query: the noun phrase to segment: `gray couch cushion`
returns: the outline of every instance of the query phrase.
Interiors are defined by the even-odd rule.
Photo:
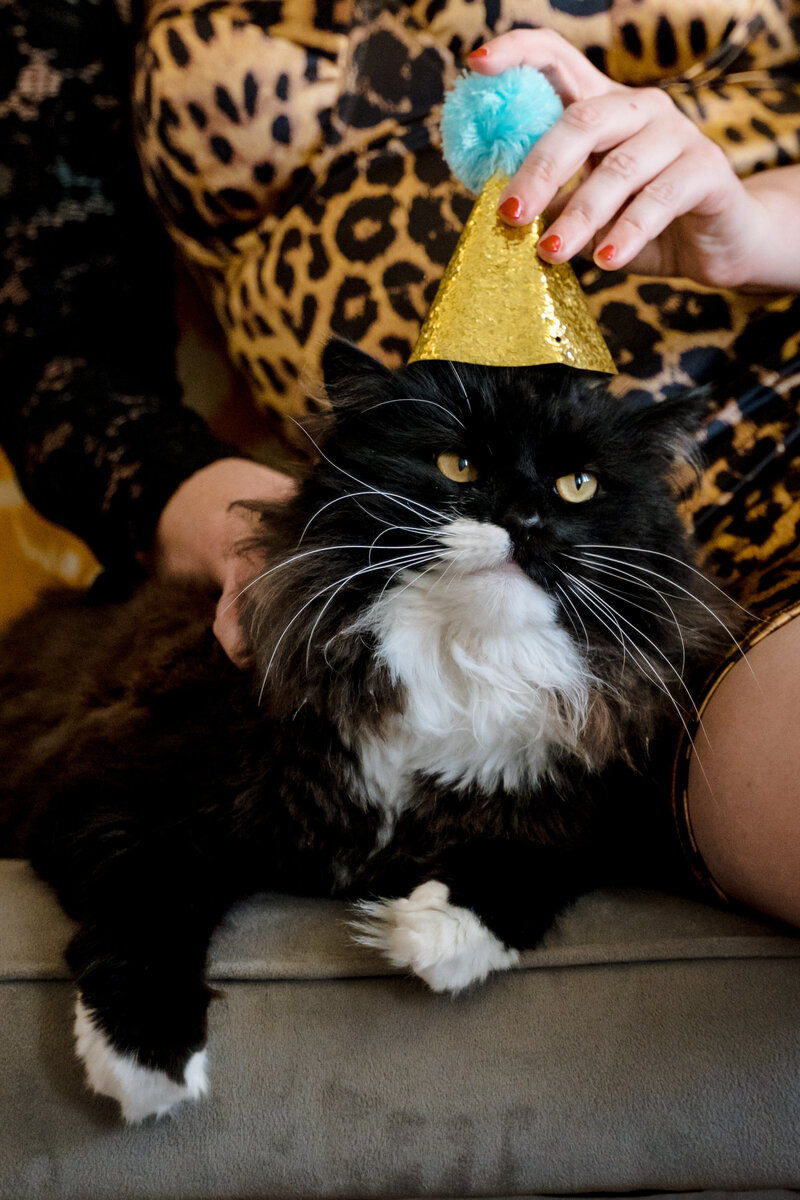
[[[112,1103],[86,1094],[70,1042],[72,991],[58,957],[71,928],[24,864],[0,863],[0,911],[4,912],[0,1028],[0,1200],[147,1200],[264,1197],[497,1196],[666,1190],[790,1188],[800,1186],[800,940],[763,923],[666,897],[629,892],[587,896],[520,968],[455,999],[430,994],[418,981],[388,977],[381,961],[349,943],[342,906],[261,896],[232,915],[215,941],[211,972],[225,993],[210,1011],[210,1096],[161,1123],[124,1129]]]
[[[685,899],[654,892],[620,889],[593,892],[576,903],[547,936],[542,946],[521,956],[520,970],[612,963],[650,962],[685,959],[756,958],[800,958],[800,937],[778,926]],[[209,974],[215,980],[334,979],[398,974],[379,954],[356,944],[350,933],[351,912],[346,905],[333,901],[263,894],[233,908],[213,940]],[[73,926],[60,909],[51,891],[37,879],[27,862],[0,859],[0,887],[4,925],[0,941],[0,979],[68,979],[62,955]]]

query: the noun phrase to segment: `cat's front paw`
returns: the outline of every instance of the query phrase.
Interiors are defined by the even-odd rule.
[[[355,924],[358,942],[380,949],[395,967],[408,969],[421,978],[436,992],[456,992],[486,978],[491,971],[505,969],[519,962],[519,953],[499,940],[470,909],[450,904],[448,886],[433,879],[419,886],[407,898],[374,902],[363,902],[358,906],[361,917]]]
[[[206,1093],[208,1086],[206,1070],[206,1050],[195,1052],[186,1065],[183,1082],[177,1082],[162,1071],[143,1067],[132,1057],[115,1050],[107,1036],[79,996],[76,1003],[74,1028],[77,1054],[84,1065],[89,1086],[97,1094],[108,1096],[119,1102],[124,1119],[130,1123],[137,1123],[149,1116],[162,1117],[169,1113],[181,1102],[198,1098]]]

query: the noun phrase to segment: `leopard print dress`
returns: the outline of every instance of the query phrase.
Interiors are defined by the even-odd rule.
[[[437,130],[441,101],[469,51],[497,32],[526,25],[556,28],[610,76],[624,83],[663,86],[681,109],[724,148],[741,174],[800,161],[800,0],[644,0],[423,0],[378,4],[371,0],[152,0],[142,28],[135,73],[134,121],[147,188],[176,244],[209,296],[224,332],[228,351],[257,404],[284,419],[321,403],[320,352],[331,331],[351,340],[392,366],[405,362],[473,201],[443,163]],[[705,466],[700,487],[684,505],[707,561],[733,595],[756,616],[755,637],[793,612],[800,596],[800,557],[796,548],[800,504],[800,297],[743,295],[679,280],[604,273],[578,260],[578,274],[621,373],[615,386],[657,401],[689,385],[714,381],[717,400],[702,437]],[[96,447],[101,458],[115,428],[117,459],[126,462],[127,417],[105,425]],[[45,53],[29,65],[45,92],[50,63]],[[287,447],[300,454],[289,422],[284,430]],[[70,438],[57,425],[44,441]]]
[[[203,279],[226,334],[229,350],[259,404],[283,414],[300,415],[319,391],[320,348],[331,331],[353,341],[392,366],[405,362],[473,201],[451,177],[442,159],[437,127],[442,96],[471,50],[496,33],[522,26],[554,27],[613,78],[629,84],[663,86],[682,111],[723,147],[741,174],[800,161],[800,4],[750,0],[625,3],[620,0],[421,0],[387,6],[318,0],[154,0],[142,42],[136,84],[138,132],[148,187],[178,245]],[[752,617],[751,643],[800,610],[800,297],[744,295],[680,280],[601,272],[589,262],[577,262],[577,272],[621,373],[615,386],[657,400],[689,385],[712,382],[717,400],[702,436],[705,467],[700,486],[684,504],[707,563]],[[677,832],[699,884],[726,900],[702,862],[692,835],[686,792],[690,739],[677,754],[673,795]]]
[[[724,148],[741,174],[800,161],[800,5],[744,2],[623,4],[618,0],[438,0],[378,6],[377,16],[350,0],[153,0],[140,46],[135,90],[137,131],[148,188],[178,246],[205,284],[227,338],[228,349],[258,404],[281,414],[301,415],[320,393],[320,352],[331,331],[354,342],[392,366],[405,362],[474,199],[451,177],[440,153],[438,121],[443,92],[461,69],[466,53],[494,34],[522,25],[555,27],[612,76],[626,83],[663,85],[681,109]],[[719,401],[704,433],[706,467],[700,489],[685,506],[710,563],[740,602],[764,615],[783,608],[796,587],[795,555],[800,459],[800,298],[747,295],[679,280],[603,272],[579,259],[578,274],[620,371],[619,389],[658,400],[688,385],[715,381]]]

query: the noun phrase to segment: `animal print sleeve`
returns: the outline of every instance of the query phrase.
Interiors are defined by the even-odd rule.
[[[174,330],[171,248],[146,204],[127,120],[127,94],[130,77],[129,35],[110,0],[78,0],[68,5],[12,0],[0,8],[0,192],[3,196],[0,284],[0,438],[29,500],[45,515],[81,536],[105,565],[130,574],[138,553],[148,549],[162,507],[179,483],[195,470],[230,452],[181,401],[173,363]]]
[[[138,51],[135,78],[135,128],[148,191],[179,246],[208,267],[224,262],[235,239],[280,205],[288,188],[326,142],[333,108],[341,86],[341,59],[347,44],[349,0],[331,6],[324,0],[217,0],[152,0]]]

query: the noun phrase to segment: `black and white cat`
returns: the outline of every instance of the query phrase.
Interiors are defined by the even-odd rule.
[[[126,604],[99,606],[80,600],[37,611],[18,624],[0,652],[0,745],[5,783],[0,810],[0,852],[28,854],[79,926],[67,956],[78,987],[76,1043],[93,1090],[116,1098],[129,1121],[160,1113],[206,1090],[206,952],[212,932],[234,900],[265,888],[359,900],[358,937],[439,991],[456,991],[516,962],[521,949],[534,946],[566,903],[608,876],[605,830],[620,797],[655,802],[647,748],[658,732],[683,723],[691,707],[686,670],[718,654],[725,632],[718,591],[693,568],[691,544],[675,510],[674,470],[690,458],[700,402],[691,398],[648,405],[612,398],[602,378],[560,367],[495,369],[423,362],[392,373],[344,343],[332,342],[323,363],[333,412],[319,420],[319,464],[287,507],[262,511],[253,544],[265,566],[242,596],[242,620],[255,657],[252,673],[235,670],[209,632],[212,598],[190,584],[148,585]]]

